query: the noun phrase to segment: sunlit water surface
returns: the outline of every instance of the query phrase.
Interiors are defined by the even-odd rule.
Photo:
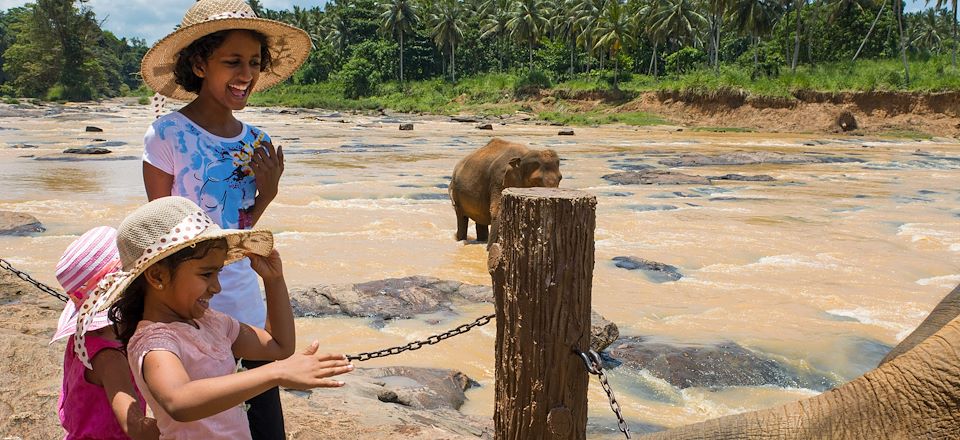
[[[557,137],[557,126],[495,125],[493,132],[476,130],[472,124],[417,120],[414,131],[398,131],[398,123],[410,117],[323,116],[324,112],[281,113],[276,109],[247,109],[238,116],[267,130],[287,153],[281,193],[258,226],[274,230],[291,286],[361,282],[416,274],[489,286],[484,245],[454,241],[456,222],[445,189],[455,162],[496,135],[535,147],[552,147],[562,156],[563,187],[585,190],[597,196],[596,262],[593,284],[593,308],[618,325],[621,335],[644,336],[677,343],[710,343],[733,341],[803,369],[825,372],[843,383],[874,367],[882,348],[898,343],[954,285],[960,283],[960,145],[951,142],[791,134],[728,134],[621,127],[576,128],[576,136]],[[0,209],[32,213],[48,231],[28,237],[0,237],[0,256],[54,286],[53,268],[64,246],[90,227],[116,224],[144,199],[139,160],[62,162],[34,160],[100,139],[125,142],[112,155],[140,157],[143,133],[153,116],[147,107],[114,101],[91,107],[72,107],[46,115],[0,117],[7,144],[35,144],[35,149],[0,148]],[[815,390],[760,387],[680,390],[644,372],[617,368],[607,372],[628,420],[635,424],[674,426],[787,402],[815,394]],[[856,158],[863,162],[780,165],[719,166],[677,169],[693,175],[768,174],[776,182],[716,182],[712,185],[645,186],[612,184],[600,177],[640,163],[663,168],[657,161],[691,153],[712,155],[733,151],[760,151]],[[493,311],[492,304],[458,305],[457,314],[388,322],[382,329],[360,318],[298,319],[298,343],[319,339],[326,351],[355,353],[401,344],[441,332]],[[409,354],[366,362],[361,366],[410,365],[458,369],[482,384],[469,392],[464,413],[493,415],[494,325]],[[641,273],[614,267],[612,257],[633,256],[676,266],[684,277],[677,282],[655,283]],[[590,413],[593,424],[615,427],[606,398],[595,381],[590,386]],[[104,133],[85,133],[87,124],[104,128]]]

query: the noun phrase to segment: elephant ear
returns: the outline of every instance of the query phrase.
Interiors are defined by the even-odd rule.
[[[509,167],[506,171],[503,181],[503,189],[514,187],[520,187],[523,181],[522,176],[522,157],[514,157],[509,162]]]

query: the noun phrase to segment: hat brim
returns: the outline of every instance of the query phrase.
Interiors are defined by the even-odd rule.
[[[273,249],[274,242],[272,233],[267,230],[240,230],[212,228],[208,228],[193,238],[159,252],[121,277],[117,278],[114,283],[96,291],[82,305],[81,313],[89,307],[97,313],[108,309],[130,285],[138,277],[148,268],[157,262],[187,247],[193,246],[204,241],[225,238],[227,242],[227,255],[223,265],[230,264],[245,258],[246,254],[254,254],[267,257]],[[76,322],[78,332],[88,331],[82,328],[82,318]]]
[[[57,329],[50,342],[51,344],[59,340],[72,335],[76,333],[77,309],[73,301],[68,300],[58,320],[58,324]],[[95,314],[91,323],[85,331],[94,331],[111,325],[111,321],[107,318],[107,311],[103,311]]]
[[[166,97],[179,100],[193,100],[198,95],[187,91],[177,83],[174,74],[178,53],[199,38],[212,33],[224,30],[245,29],[259,32],[267,36],[271,52],[271,65],[268,70],[261,72],[253,91],[263,90],[289,78],[306,60],[312,47],[312,43],[307,33],[301,29],[278,21],[259,18],[225,18],[206,21],[176,30],[159,41],[144,55],[141,64],[141,74],[144,81],[152,90]]]

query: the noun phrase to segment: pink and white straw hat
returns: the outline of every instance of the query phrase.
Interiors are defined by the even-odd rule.
[[[56,277],[70,299],[66,304],[59,319],[57,330],[52,339],[51,343],[75,333],[78,308],[104,277],[120,268],[120,258],[116,243],[117,232],[113,227],[100,226],[86,232],[68,246],[56,266]],[[105,311],[94,315],[88,331],[100,329],[111,324]]]

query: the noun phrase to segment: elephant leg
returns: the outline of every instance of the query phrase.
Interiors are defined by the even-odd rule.
[[[490,229],[489,237],[487,241],[488,250],[491,244],[498,242],[498,236],[499,238],[498,231],[499,222],[497,218],[492,218]]]
[[[484,242],[488,241],[488,225],[483,225],[477,222],[475,226],[478,241]]]
[[[467,236],[468,222],[469,218],[458,211],[457,214],[457,225],[456,240],[459,241],[466,240]]]

